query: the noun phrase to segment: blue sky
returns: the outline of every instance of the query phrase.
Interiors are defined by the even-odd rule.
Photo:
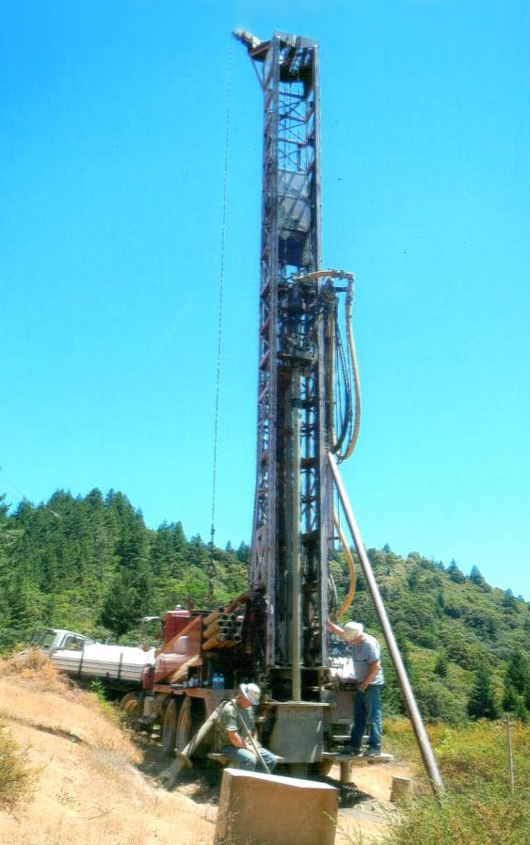
[[[24,495],[36,504],[61,487],[83,495],[94,487],[123,490],[152,526],[180,519],[188,535],[210,532],[217,329],[228,88],[231,94],[216,526],[218,543],[250,541],[254,483],[262,111],[261,94],[246,52],[229,35],[239,25],[266,39],[277,29],[318,38],[321,48],[324,265],[356,272],[355,328],[363,394],[363,418],[358,448],[342,472],[367,547],[388,544],[401,555],[414,550],[447,564],[454,558],[466,574],[475,564],[490,583],[530,597],[528,550],[530,447],[529,331],[530,213],[528,3],[467,0],[403,0],[221,3],[208,0],[187,4],[166,0],[24,0],[4,6],[0,42],[0,238],[0,332],[3,363],[0,373],[0,488],[14,506]]]

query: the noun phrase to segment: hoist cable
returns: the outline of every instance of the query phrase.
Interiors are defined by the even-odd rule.
[[[230,135],[231,121],[231,91],[233,42],[230,42],[228,58],[227,81],[227,98],[226,115],[223,186],[220,260],[217,352],[216,368],[213,453],[212,474],[211,538],[210,549],[211,558],[210,563],[208,600],[213,601],[213,579],[215,575],[214,554],[214,548],[216,509],[217,467],[221,372],[224,287],[227,217],[227,207]]]

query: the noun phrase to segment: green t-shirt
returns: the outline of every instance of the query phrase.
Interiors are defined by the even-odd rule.
[[[228,736],[229,732],[237,731],[245,742],[248,739],[247,735],[243,725],[245,725],[252,736],[255,729],[255,722],[252,708],[242,708],[235,703],[235,699],[232,699],[224,705],[218,724],[218,747],[221,748],[231,744]]]

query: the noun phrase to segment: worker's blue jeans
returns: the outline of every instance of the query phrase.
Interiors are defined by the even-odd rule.
[[[374,751],[380,751],[381,747],[382,725],[382,707],[381,702],[382,684],[370,684],[364,692],[356,690],[354,706],[353,723],[350,744],[355,751],[360,751],[365,730],[368,722],[369,728],[368,749]]]
[[[256,767],[260,771],[264,771],[264,767],[256,754],[245,749],[229,745],[222,748],[222,754],[234,761],[235,766],[239,769],[247,771],[255,771]],[[266,748],[259,746],[259,751],[267,766],[270,772],[275,768],[276,762],[276,756]]]

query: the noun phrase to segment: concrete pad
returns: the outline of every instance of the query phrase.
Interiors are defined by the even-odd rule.
[[[301,779],[247,772],[227,767],[223,774],[215,839],[215,845],[291,845],[334,845],[338,807],[338,790],[331,786]]]

